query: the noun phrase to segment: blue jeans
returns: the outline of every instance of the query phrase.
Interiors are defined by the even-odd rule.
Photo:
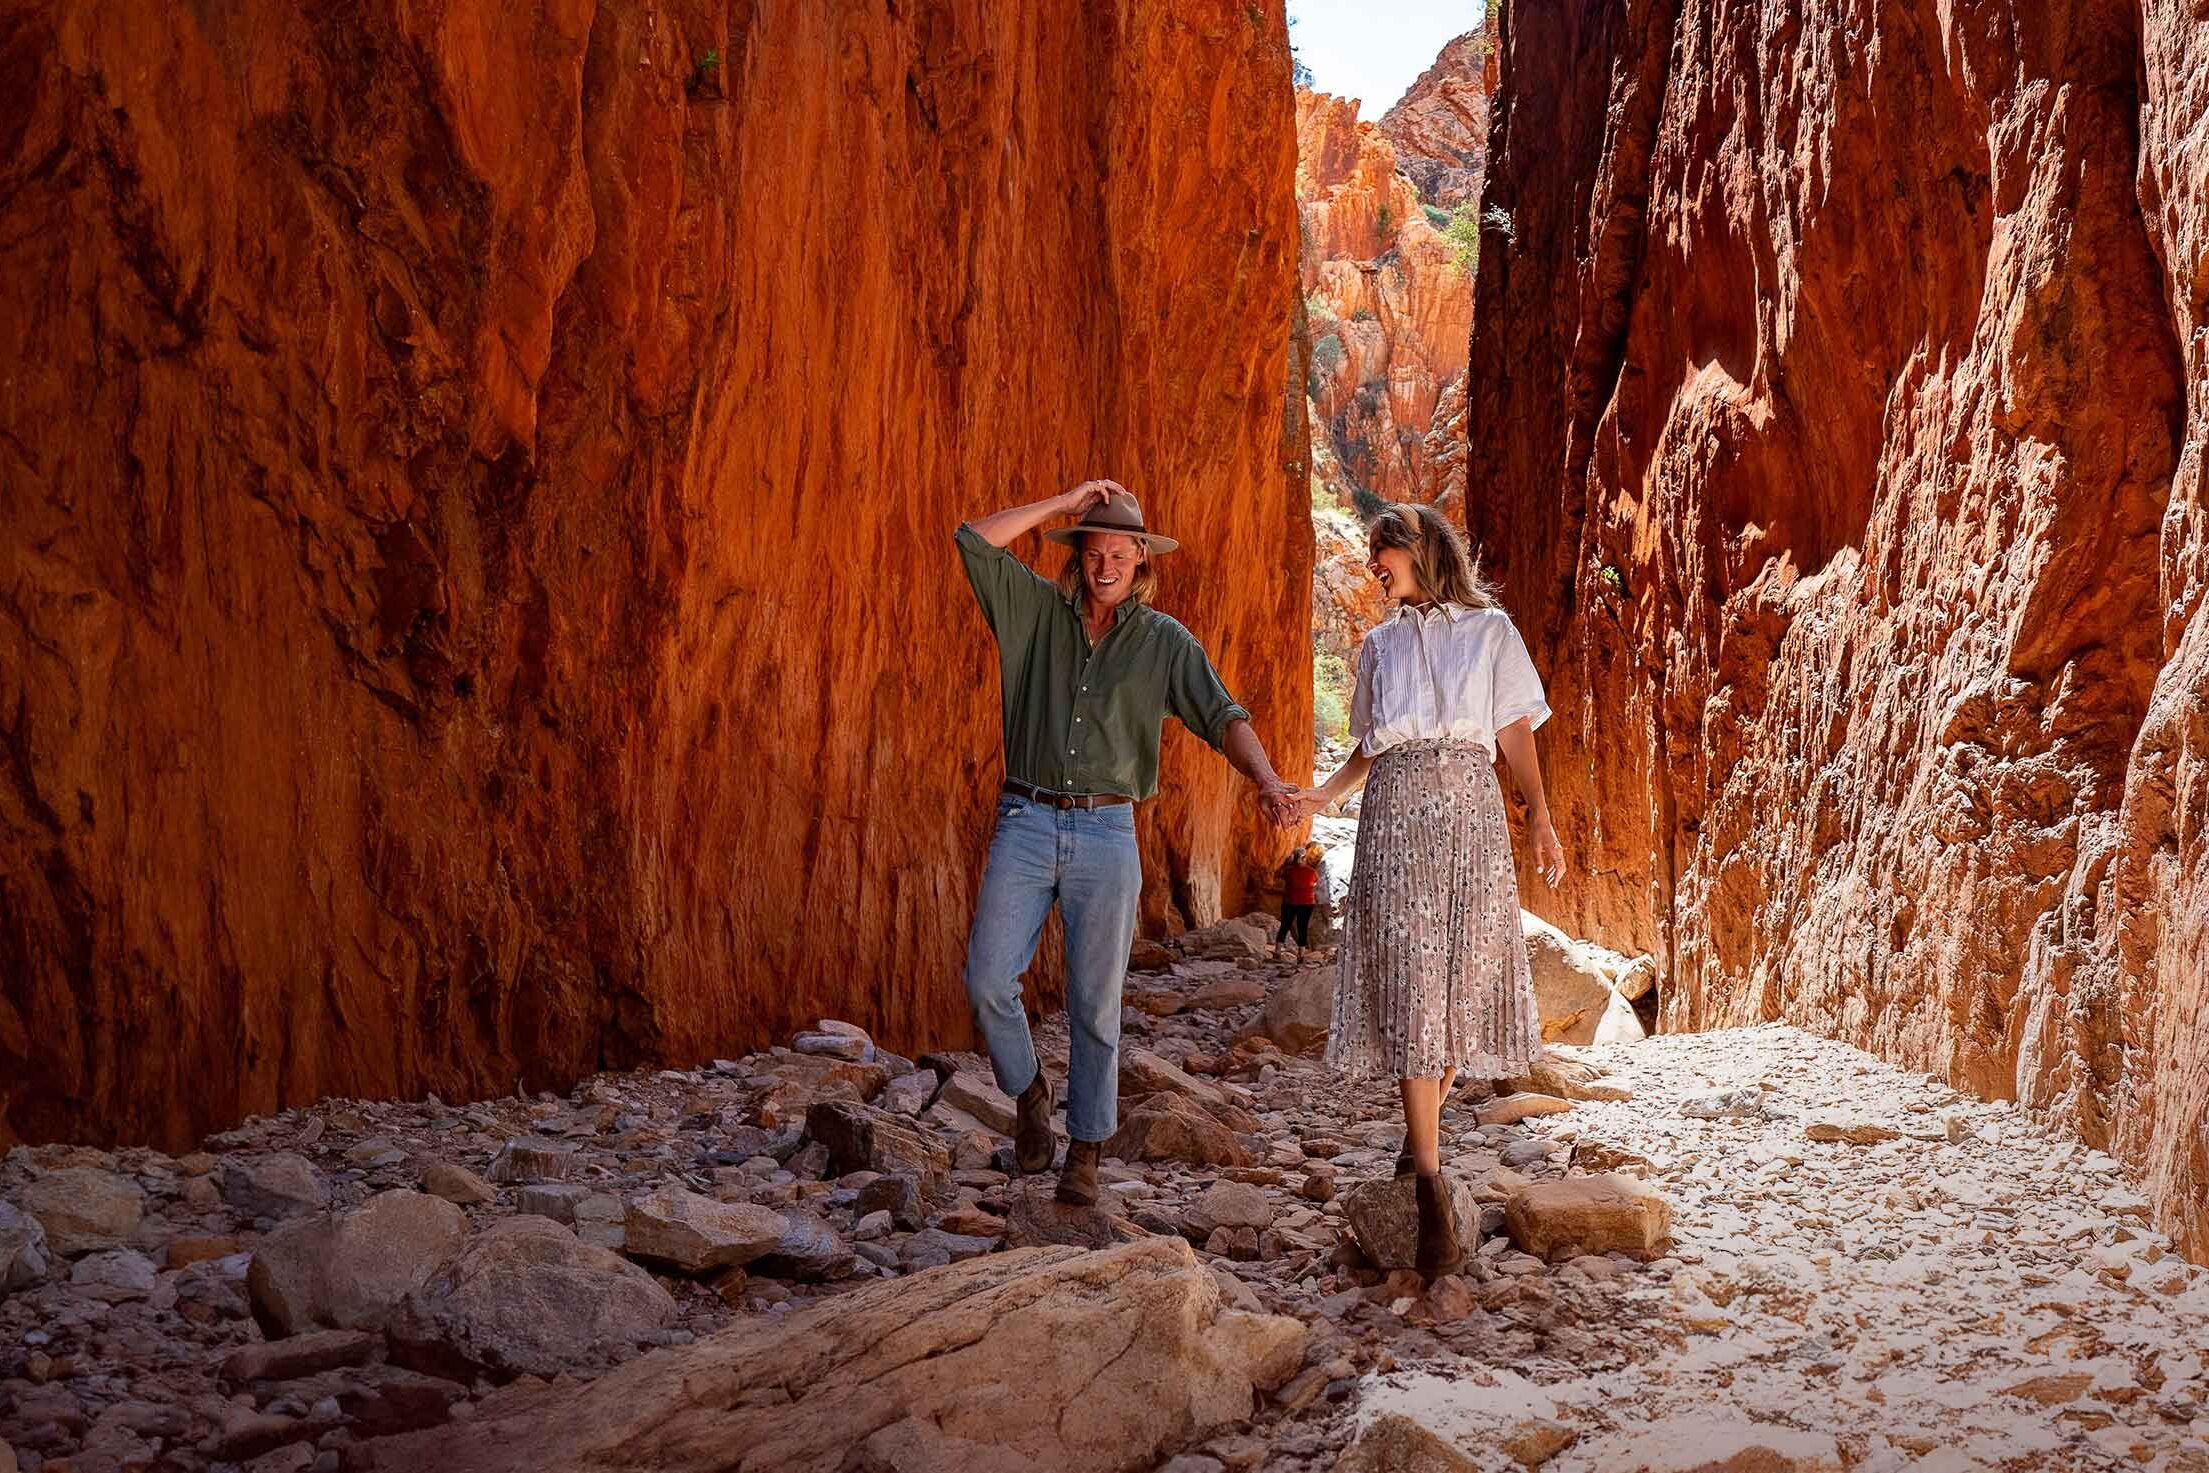
[[[1138,914],[1142,875],[1131,804],[1063,810],[1007,794],[998,801],[996,827],[968,941],[965,983],[977,1028],[985,1039],[999,1088],[1016,1097],[1034,1080],[1039,1068],[1022,1001],[1020,978],[1034,956],[1046,916],[1056,900],[1065,928],[1070,1055],[1067,1105],[1068,1135],[1080,1141],[1102,1141],[1115,1133],[1117,1121],[1117,1064],[1122,986]]]

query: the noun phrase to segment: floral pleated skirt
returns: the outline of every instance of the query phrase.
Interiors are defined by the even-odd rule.
[[[1453,1067],[1475,1078],[1516,1077],[1541,1055],[1539,1020],[1522,930],[1511,844],[1500,785],[1489,753],[1479,743],[1415,739],[1390,748],[1377,758],[1364,789],[1354,865],[1346,901],[1327,1063],[1351,1075],[1429,1079]]]

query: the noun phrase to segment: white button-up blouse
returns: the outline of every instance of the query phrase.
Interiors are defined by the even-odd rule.
[[[1495,733],[1523,716],[1538,728],[1550,714],[1543,687],[1520,634],[1502,609],[1471,609],[1451,602],[1419,611],[1405,605],[1366,635],[1360,649],[1349,731],[1360,752],[1372,757],[1405,740],[1436,738],[1478,742],[1496,759]]]

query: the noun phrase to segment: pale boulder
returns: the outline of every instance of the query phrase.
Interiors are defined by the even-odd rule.
[[[1634,1177],[1608,1173],[1533,1182],[1512,1194],[1505,1207],[1505,1226],[1513,1242],[1523,1251],[1544,1259],[1617,1251],[1652,1257],[1670,1232],[1671,1204],[1654,1189]]]
[[[506,1416],[495,1402],[471,1422],[354,1446],[348,1464],[364,1473],[406,1473],[430,1465],[445,1473],[561,1473],[613,1466],[650,1467],[665,1473],[731,1469],[829,1473],[856,1466],[895,1467],[902,1473],[981,1473],[1037,1468],[1084,1473],[1152,1466],[1162,1454],[1250,1416],[1253,1390],[1279,1385],[1300,1365],[1306,1330],[1297,1320],[1221,1308],[1218,1284],[1178,1239],[1153,1238],[1093,1253],[1062,1247],[1019,1249],[857,1289],[781,1319],[748,1318],[704,1341],[635,1359],[581,1389],[522,1401]]]

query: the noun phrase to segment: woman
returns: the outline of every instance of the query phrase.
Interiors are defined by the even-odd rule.
[[[1396,1172],[1415,1171],[1419,1226],[1416,1268],[1429,1280],[1460,1270],[1465,1256],[1439,1166],[1439,1106],[1461,1068],[1494,1078],[1521,1074],[1540,1053],[1539,1023],[1523,939],[1508,825],[1495,767],[1499,749],[1528,803],[1527,826],[1536,871],[1552,887],[1563,878],[1564,855],[1549,815],[1531,732],[1551,713],[1523,641],[1477,573],[1463,539],[1443,516],[1423,504],[1390,504],[1369,528],[1369,569],[1398,607],[1361,644],[1351,716],[1354,754],[1323,786],[1299,794],[1299,814],[1305,817],[1366,787],[1348,896],[1328,1061],[1349,1074],[1384,1074],[1400,1081],[1407,1145]]]
[[[1309,930],[1312,915],[1317,903],[1322,852],[1317,844],[1309,844],[1302,849],[1293,851],[1282,865],[1281,874],[1283,885],[1281,924],[1274,943],[1277,951],[1285,944],[1293,929],[1296,939],[1298,960],[1309,945]]]

